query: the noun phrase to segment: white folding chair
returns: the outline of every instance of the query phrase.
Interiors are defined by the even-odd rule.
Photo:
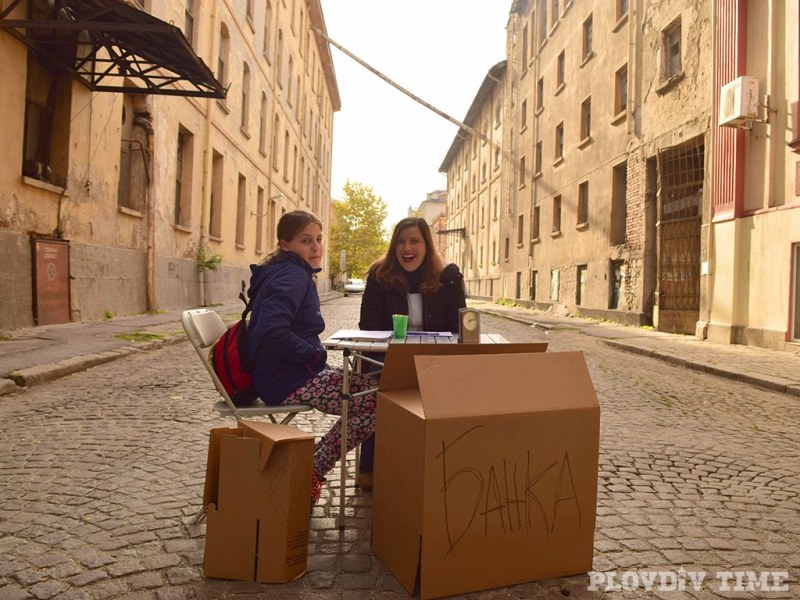
[[[213,369],[209,357],[209,349],[222,335],[226,331],[227,327],[219,314],[212,310],[203,308],[186,310],[181,313],[181,322],[190,342],[195,349],[222,399],[214,404],[213,408],[219,413],[226,416],[233,416],[237,422],[245,418],[267,416],[273,423],[288,424],[298,413],[313,410],[310,405],[302,404],[268,405],[259,400],[253,406],[241,407],[235,406]],[[198,523],[205,517],[205,508],[203,505],[190,522],[194,524]],[[278,422],[276,415],[284,415],[282,419]]]
[[[213,370],[209,357],[209,349],[222,335],[228,328],[218,313],[208,308],[184,310],[181,315],[181,322],[189,340],[202,361],[222,399],[212,407],[222,415],[232,416],[238,421],[244,418],[266,416],[274,423],[287,424],[299,413],[312,410],[311,405],[301,404],[267,405],[259,400],[251,406],[243,407],[236,407]],[[275,415],[285,415],[279,422]]]

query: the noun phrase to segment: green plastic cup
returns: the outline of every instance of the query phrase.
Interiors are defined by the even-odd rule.
[[[399,339],[406,339],[408,320],[408,315],[394,314],[396,315],[392,315],[393,326],[393,330],[394,338]]]

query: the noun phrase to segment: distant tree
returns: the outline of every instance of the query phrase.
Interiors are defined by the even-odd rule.
[[[346,269],[351,277],[363,278],[369,266],[385,253],[388,242],[386,232],[383,225],[388,213],[386,204],[381,197],[376,196],[372,188],[361,183],[348,181],[343,187],[344,197],[341,201],[332,203],[334,217],[331,231],[330,258],[331,267],[334,272],[338,270],[339,258],[342,250],[346,251]]]

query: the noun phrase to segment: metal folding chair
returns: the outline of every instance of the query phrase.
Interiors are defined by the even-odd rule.
[[[241,407],[235,406],[213,369],[209,357],[209,349],[222,335],[228,328],[218,313],[209,308],[184,310],[181,315],[181,322],[189,340],[196,351],[212,380],[217,391],[222,398],[212,406],[219,413],[226,416],[233,416],[237,422],[245,418],[260,417],[266,416],[275,424],[288,424],[298,413],[309,411],[313,409],[310,405],[302,404],[268,405],[259,400],[253,406]],[[205,507],[202,507],[192,520],[193,523],[199,522],[205,514]],[[277,417],[283,415],[279,422]]]

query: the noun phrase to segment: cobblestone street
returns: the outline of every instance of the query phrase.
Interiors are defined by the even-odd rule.
[[[210,411],[217,394],[187,341],[112,362],[0,399],[0,600],[88,598],[186,599],[197,598],[403,598],[408,596],[370,549],[370,495],[349,486],[347,530],[340,532],[336,526],[338,469],[312,514],[308,571],[303,578],[282,586],[205,579],[202,570],[205,524],[189,524],[201,504],[209,429],[232,423]],[[594,571],[618,574],[615,582],[606,577],[591,590],[587,574],[472,594],[469,598],[800,598],[800,398],[763,389],[614,349],[600,339],[567,327],[547,330],[484,314],[482,330],[500,333],[511,342],[549,341],[548,352],[583,350],[601,406],[601,444]],[[687,578],[677,591],[646,589],[642,578],[619,585],[624,572],[677,572],[706,573],[698,591]],[[347,297],[322,304],[328,331],[356,327],[360,297]],[[766,591],[745,581],[738,587],[717,572],[786,572],[782,591]],[[294,424],[320,434],[330,426],[332,417],[308,412],[297,417]]]

